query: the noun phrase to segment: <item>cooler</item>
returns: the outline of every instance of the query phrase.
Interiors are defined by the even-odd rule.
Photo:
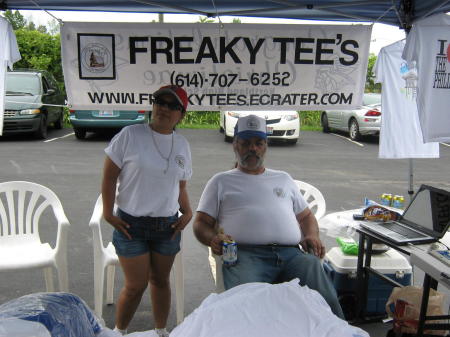
[[[354,310],[356,302],[357,290],[357,280],[356,276],[357,262],[357,256],[344,254],[339,247],[334,247],[328,251],[324,259],[323,267],[331,280],[338,294],[339,299],[347,319],[353,318]],[[371,257],[371,267],[379,272],[401,284],[406,286],[411,284],[412,268],[407,259],[407,258],[394,249],[390,249],[385,252],[380,254],[373,254]],[[370,315],[377,315],[385,313],[385,305],[393,289],[392,285],[374,275],[370,274],[369,279],[366,312]]]

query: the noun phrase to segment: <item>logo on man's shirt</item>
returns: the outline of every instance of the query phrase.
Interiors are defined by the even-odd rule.
[[[273,190],[273,192],[277,197],[284,198],[286,195],[285,190],[284,192],[283,188],[279,187],[275,187]]]

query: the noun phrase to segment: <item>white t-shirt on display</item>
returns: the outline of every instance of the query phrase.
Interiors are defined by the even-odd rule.
[[[307,208],[307,204],[294,181],[286,172],[268,169],[266,168],[262,174],[256,175],[247,174],[237,169],[219,173],[213,176],[208,182],[202,194],[197,210],[205,213],[216,219],[219,226],[223,228],[225,233],[232,236],[238,244],[268,244],[273,243],[293,245],[298,244],[301,239],[301,232],[295,216]]]
[[[126,127],[112,139],[105,152],[108,156],[121,170],[119,177],[119,184],[116,202],[120,209],[134,216],[168,217],[176,214],[179,209],[178,199],[179,195],[179,181],[188,180],[192,177],[192,167],[190,147],[186,139],[175,131],[168,135],[160,134],[152,130],[148,124],[138,124]],[[166,160],[162,158],[161,153],[165,158],[169,157],[168,170]],[[173,148],[171,153],[172,141],[173,136]],[[156,146],[153,139],[157,142]]]
[[[401,58],[405,43],[405,39],[394,43],[381,49],[374,67],[374,72],[376,76],[376,81],[383,84],[382,91],[382,114],[379,149],[379,158],[434,158],[439,157],[439,143],[424,143],[418,115],[416,102],[417,72],[415,68],[409,67],[406,61]]]
[[[13,63],[21,59],[20,53],[18,47],[15,35],[11,25],[4,17],[0,17],[0,83],[0,135],[2,135],[3,129],[4,104],[5,92],[5,83],[6,69],[8,66],[11,70],[13,67]]]
[[[403,53],[403,58],[410,63],[416,60],[418,73],[417,104],[424,142],[446,142],[450,141],[450,16],[445,14],[437,14],[414,23],[413,27],[408,35],[405,47]]]
[[[352,326],[332,313],[330,308],[324,299],[318,292],[307,287],[299,285],[299,279],[293,279],[292,281],[279,284],[259,283],[248,283],[237,286],[219,294],[211,294],[179,325],[171,332],[170,337],[229,337],[272,337],[276,336],[295,337],[369,337],[369,334],[357,327]]]

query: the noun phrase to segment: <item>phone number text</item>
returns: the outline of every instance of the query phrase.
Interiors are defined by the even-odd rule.
[[[202,88],[206,86],[211,87],[230,87],[237,84],[248,84],[252,86],[289,86],[291,74],[288,72],[275,72],[271,73],[267,72],[256,72],[248,74],[248,77],[242,77],[242,75],[231,73],[223,74],[213,73],[203,74],[199,72],[189,73],[178,73],[174,71],[171,74],[171,84],[183,87],[189,87]]]

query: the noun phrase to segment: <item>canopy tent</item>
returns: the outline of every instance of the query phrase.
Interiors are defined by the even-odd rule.
[[[0,0],[0,9],[31,10],[97,11],[116,12],[155,13],[186,14],[196,14],[210,17],[229,16],[265,17],[276,18],[314,20],[376,22],[396,26],[407,31],[411,28],[413,22],[434,14],[450,12],[450,0],[298,0],[166,0],[162,1],[136,0],[80,0],[76,1],[70,0]],[[409,194],[412,195],[412,161],[410,158],[409,167]]]
[[[77,0],[0,0],[0,9],[5,10],[9,9],[24,10],[42,9],[46,10],[89,11],[131,12],[152,13],[195,14],[211,17],[228,16],[267,17],[273,18],[343,21],[377,22],[397,26],[403,29],[409,29],[413,21],[434,14],[450,11],[450,0],[317,0],[175,0],[154,1],[144,0]]]

